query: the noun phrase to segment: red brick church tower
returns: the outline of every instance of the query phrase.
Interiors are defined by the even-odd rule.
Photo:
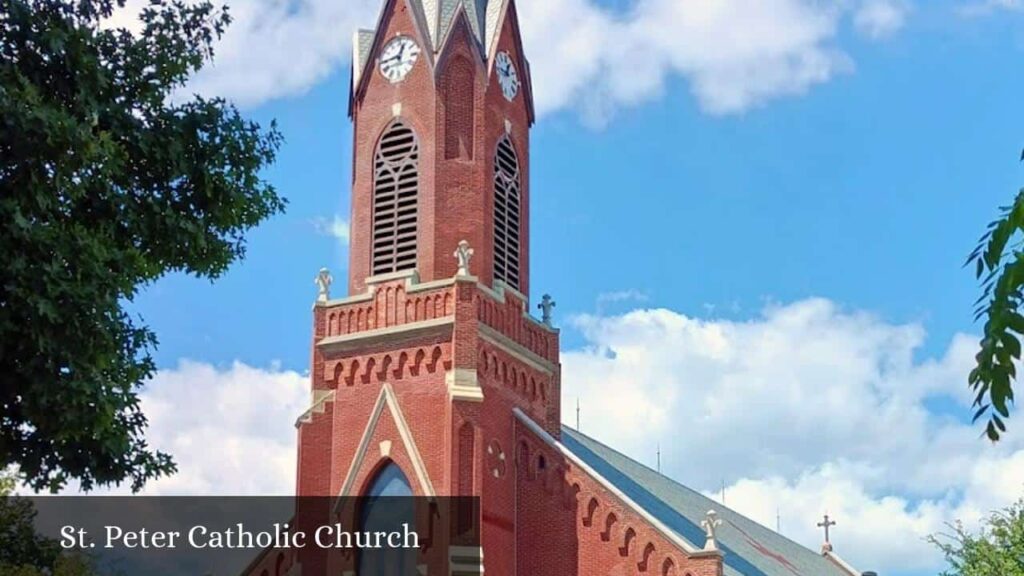
[[[385,469],[398,470],[414,496],[470,495],[479,497],[479,547],[451,551],[458,561],[445,573],[546,576],[602,575],[713,576],[728,574],[811,576],[850,574],[826,556],[780,542],[783,538],[645,468],[560,423],[559,332],[550,325],[550,299],[531,306],[529,258],[529,131],[534,119],[530,75],[513,0],[385,0],[375,30],[356,32],[349,109],[354,128],[351,234],[347,297],[331,299],[325,272],[313,314],[312,406],[299,420],[297,490],[300,496],[357,496],[366,494]],[[251,574],[354,573],[324,558],[305,560],[269,550],[250,567]]]

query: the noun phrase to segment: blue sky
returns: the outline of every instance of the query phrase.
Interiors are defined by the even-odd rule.
[[[940,345],[957,331],[972,330],[970,311],[976,284],[961,264],[985,225],[1018,188],[1024,173],[1016,161],[1024,141],[1019,101],[1022,90],[1022,16],[1012,13],[970,19],[923,9],[911,15],[904,30],[881,43],[852,38],[845,46],[857,68],[803,95],[771,102],[725,117],[703,114],[688,92],[685,78],[672,78],[661,99],[618,112],[604,128],[593,128],[570,110],[542,116],[532,132],[532,238],[534,291],[554,294],[560,317],[593,310],[601,294],[631,290],[646,295],[648,303],[699,315],[748,315],[769,300],[787,301],[820,295],[852,307],[871,310],[894,322],[921,321]],[[290,201],[288,211],[251,233],[248,257],[215,285],[182,277],[167,277],[138,300],[138,309],[161,336],[160,360],[165,366],[183,356],[223,363],[237,359],[260,364],[276,358],[289,367],[304,368],[308,360],[309,306],[316,269],[326,264],[340,277],[346,268],[347,248],[317,231],[316,221],[348,216],[351,130],[346,114],[349,69],[345,64],[303,95],[269,102],[246,111],[260,122],[276,119],[287,140],[268,177]],[[569,347],[581,341],[570,329],[563,338]]]
[[[714,62],[689,55],[679,64],[667,53],[653,84],[638,94],[621,94],[630,79],[606,46],[600,71],[581,73],[579,83],[546,97],[532,136],[532,298],[547,292],[555,296],[565,359],[567,404],[580,396],[591,420],[603,414],[593,388],[568,373],[586,374],[648,334],[668,333],[688,343],[710,332],[765,346],[780,325],[835,335],[840,356],[870,350],[868,363],[879,376],[854,384],[877,395],[876,412],[906,401],[915,423],[907,438],[942,437],[948,444],[921,444],[929,450],[956,450],[972,473],[935,484],[889,477],[900,449],[880,449],[876,460],[857,450],[815,456],[736,441],[734,461],[706,475],[687,470],[682,452],[668,472],[709,492],[723,479],[754,503],[764,491],[788,496],[795,516],[819,486],[839,509],[891,511],[882,501],[896,495],[907,542],[955,514],[981,513],[1024,485],[1024,443],[1014,441],[990,451],[977,440],[977,430],[965,425],[966,374],[976,283],[962,262],[986,224],[1024,182],[1024,169],[1017,161],[1024,142],[1024,12],[1014,0],[987,3],[883,1],[825,3],[773,0],[773,11],[804,14],[829,4],[810,39],[785,56],[799,62],[822,57],[830,62],[811,80],[781,76],[739,101],[723,96]],[[277,121],[287,141],[267,176],[290,202],[288,211],[251,232],[247,257],[214,284],[176,275],[148,287],[132,306],[159,335],[158,365],[169,374],[187,372],[184,359],[236,377],[239,364],[272,373],[302,373],[308,368],[314,274],[323,265],[344,279],[348,246],[324,230],[348,217],[352,133],[346,114],[349,67],[346,47],[304,47],[325,64],[301,79],[287,76],[283,93],[245,83],[236,93],[229,79],[246,65],[229,43],[255,42],[252,29],[227,44],[225,62],[200,85],[222,88],[259,122]],[[644,460],[653,441],[671,441],[674,420],[638,395],[638,413],[651,422],[649,430],[609,431],[602,439]],[[891,575],[935,574],[934,563],[901,569],[909,560],[863,530],[852,540],[868,551],[854,554]],[[640,21],[644,5],[624,0],[608,4],[560,0],[560,8],[618,24]],[[338,26],[372,25],[376,3],[368,1],[336,13]],[[547,52],[551,26],[526,22],[528,57]],[[1021,474],[996,490],[968,479],[994,473]],[[858,19],[867,6],[892,8],[874,29]],[[761,449],[775,455],[752,469],[734,465]],[[785,43],[786,23],[766,22],[765,36]],[[874,335],[871,346],[842,349],[853,333]],[[922,388],[909,399],[885,388],[891,381]],[[710,383],[730,369],[693,363]],[[834,443],[877,442],[869,438],[838,430]],[[792,536],[814,547],[813,530],[801,528]],[[803,343],[782,348],[777,362],[785,363]],[[832,380],[828,372],[807,372],[821,387]],[[881,474],[844,473],[845,467],[882,470]],[[765,67],[754,57],[736,66]],[[525,21],[536,13],[521,0]],[[558,78],[544,62],[543,79]],[[775,516],[773,507],[748,513]],[[783,434],[778,446],[795,443]]]

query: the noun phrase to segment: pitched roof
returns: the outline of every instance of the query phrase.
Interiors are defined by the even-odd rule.
[[[700,524],[709,510],[714,509],[723,522],[716,533],[718,546],[724,555],[723,559],[725,576],[855,576],[859,573],[842,568],[831,559],[804,547],[705,496],[670,479],[577,431],[563,425],[561,441],[562,446],[585,463],[633,501],[688,543],[699,549],[705,543],[705,533]]]

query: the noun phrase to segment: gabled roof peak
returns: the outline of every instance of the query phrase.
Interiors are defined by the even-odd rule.
[[[449,33],[453,27],[459,10],[464,10],[471,31],[487,56],[496,33],[502,7],[507,0],[410,0],[419,3],[427,23],[430,36],[431,47],[435,53],[441,50]]]
[[[496,36],[499,32],[499,26],[504,10],[512,0],[398,0],[409,2],[421,23],[426,29],[428,48],[432,53],[437,54],[442,50],[448,36],[454,27],[459,11],[464,11],[471,32],[481,48],[486,58],[490,57]],[[360,30],[357,34],[354,48],[357,56],[366,56],[366,37],[372,38],[376,30]],[[381,10],[387,6],[387,0],[383,0]],[[356,58],[357,63],[365,63]]]

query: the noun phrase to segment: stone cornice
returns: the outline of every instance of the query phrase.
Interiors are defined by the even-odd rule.
[[[433,335],[441,336],[450,333],[454,325],[454,316],[439,318],[353,333],[327,337],[317,342],[317,347],[324,351],[335,352],[351,351],[380,343],[394,344]]]
[[[454,285],[456,278],[447,278],[426,282],[420,282],[418,271],[414,269],[367,277],[365,281],[366,289],[363,293],[351,295],[345,297],[316,302],[314,307],[328,308],[372,301],[380,284],[404,280],[405,288],[407,293],[414,293],[443,288]]]

